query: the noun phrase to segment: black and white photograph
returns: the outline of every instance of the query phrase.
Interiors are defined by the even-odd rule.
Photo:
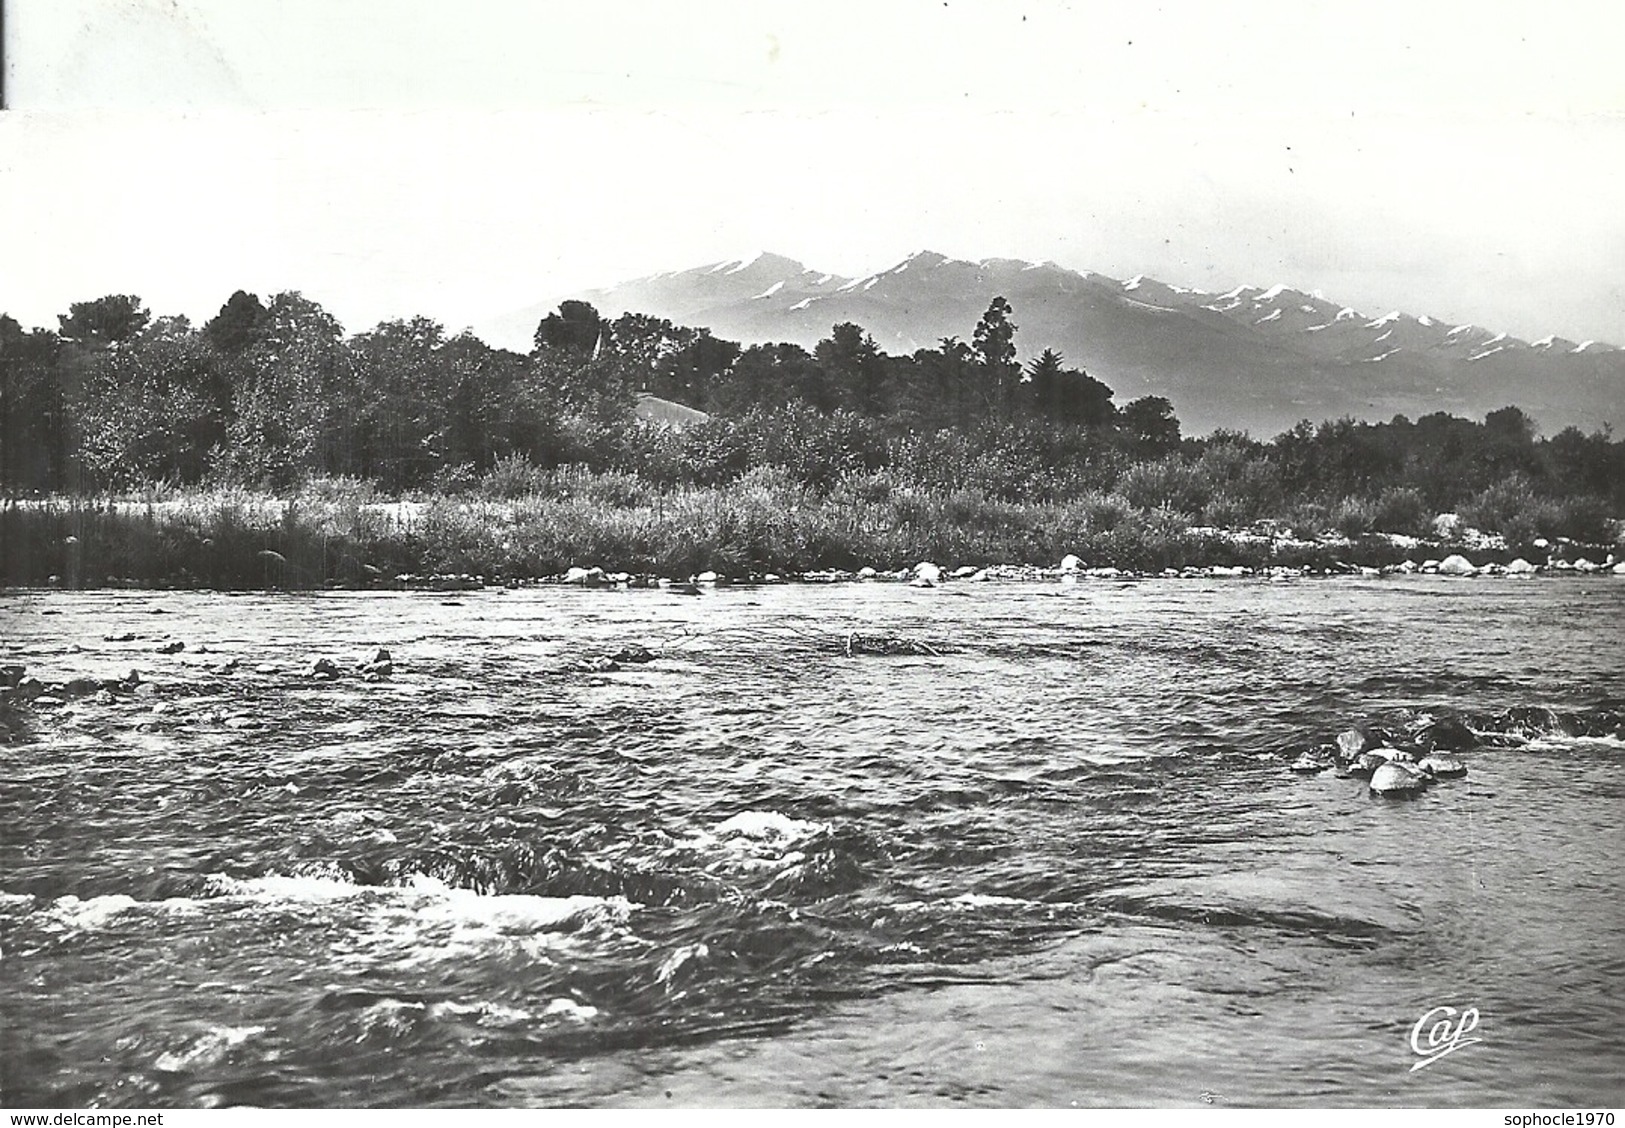
[[[0,119],[0,1103],[11,1125],[183,1126],[230,1110],[785,1109],[1371,1110],[1525,1128],[1611,1128],[1625,1095],[1625,6],[1607,2],[1110,3],[1103,0],[436,2],[429,0],[6,0]]]

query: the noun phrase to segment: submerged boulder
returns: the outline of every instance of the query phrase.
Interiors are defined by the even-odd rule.
[[[1416,734],[1416,741],[1421,747],[1430,751],[1439,750],[1453,751],[1476,747],[1480,743],[1477,735],[1459,718],[1447,715],[1430,718]]]
[[[1330,750],[1322,748],[1305,750],[1289,767],[1290,771],[1301,774],[1317,774],[1334,766],[1334,758]]]
[[[381,647],[376,649],[371,658],[360,664],[360,672],[363,678],[370,681],[377,681],[391,677],[393,673],[393,667],[392,656],[387,649]]]
[[[619,663],[644,664],[654,661],[656,656],[649,648],[640,644],[629,644],[609,655],[610,661]]]
[[[1408,765],[1396,762],[1387,762],[1376,768],[1370,779],[1369,788],[1372,794],[1397,797],[1406,797],[1418,795],[1425,789],[1429,781],[1426,774]]]

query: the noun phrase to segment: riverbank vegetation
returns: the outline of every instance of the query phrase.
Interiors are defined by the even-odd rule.
[[[1234,431],[1185,437],[1172,403],[1150,395],[1119,404],[1116,391],[1049,351],[1017,364],[1015,311],[996,298],[966,341],[950,338],[910,356],[887,356],[856,325],[840,324],[812,351],[788,344],[746,347],[637,313],[610,320],[572,301],[540,323],[529,355],[496,349],[419,317],[348,336],[324,309],[294,292],[262,301],[239,291],[200,329],[181,318],[154,318],[130,295],[74,304],[54,331],[28,330],[0,316],[0,572],[9,584],[192,583],[216,587],[387,583],[402,574],[470,573],[501,580],[551,576],[577,564],[669,576],[899,567],[917,561],[1051,564],[1071,552],[1094,564],[1148,571],[1191,564],[1278,565],[1393,562],[1413,553],[1413,538],[1446,547],[1473,533],[1481,550],[1542,560],[1560,538],[1611,547],[1625,511],[1625,443],[1570,427],[1545,438],[1515,405],[1476,421],[1435,413],[1416,420],[1306,422],[1266,442]],[[647,396],[699,410],[674,423]]]

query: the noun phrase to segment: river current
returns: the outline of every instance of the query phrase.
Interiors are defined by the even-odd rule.
[[[0,658],[47,682],[140,674],[135,688],[38,702],[0,756],[0,1096],[6,1106],[1047,1105],[1617,1105],[1625,1102],[1625,970],[1624,583],[1610,578],[1417,578],[796,586],[704,590],[273,594],[24,592],[0,597]],[[1457,715],[1483,739],[1460,753],[1469,770],[1410,801],[1377,798],[1361,779],[1289,771],[1293,759],[1357,722],[1403,729],[1428,712]],[[1478,1023],[1443,1056],[1425,1056],[1435,1024],[1471,1012]],[[367,682],[354,669],[383,646],[392,674]],[[343,676],[306,675],[325,656]]]

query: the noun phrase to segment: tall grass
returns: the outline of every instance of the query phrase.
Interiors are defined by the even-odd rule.
[[[81,587],[135,585],[289,589],[389,584],[400,574],[471,573],[495,581],[553,577],[578,564],[675,578],[710,570],[733,576],[871,567],[890,571],[927,559],[949,566],[1018,563],[1050,566],[1070,552],[1092,565],[1144,571],[1213,564],[1254,566],[1395,563],[1405,555],[1377,532],[1420,532],[1432,519],[1414,491],[1388,491],[1374,498],[1273,508],[1299,542],[1220,536],[1192,525],[1242,526],[1263,516],[1276,484],[1243,467],[1215,467],[1214,480],[1173,458],[1141,465],[1124,475],[1120,491],[1080,487],[1038,500],[1013,501],[1004,488],[911,481],[896,470],[848,466],[827,483],[810,483],[791,466],[759,465],[723,485],[657,485],[635,473],[566,466],[544,469],[510,458],[460,492],[398,502],[381,499],[371,483],[351,478],[318,479],[286,497],[232,487],[153,490],[138,498],[58,498],[0,506],[0,577],[6,584]],[[1490,531],[1505,531],[1512,552],[1566,518],[1613,535],[1600,511],[1566,513],[1512,481],[1485,491],[1463,515]]]

